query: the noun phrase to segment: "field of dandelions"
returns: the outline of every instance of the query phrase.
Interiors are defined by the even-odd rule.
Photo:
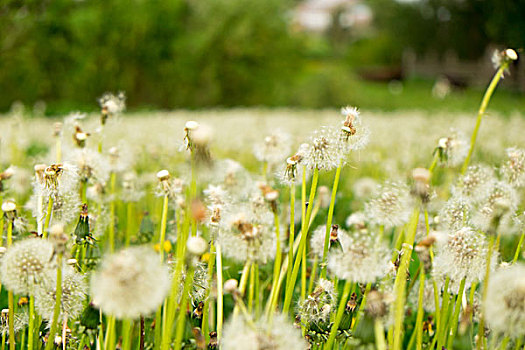
[[[243,110],[125,114],[125,95],[104,94],[99,101],[101,113],[86,115],[77,112],[56,120],[31,118],[16,110],[0,119],[0,213],[1,349],[380,349],[522,349],[525,342],[525,268],[523,250],[525,217],[522,199],[525,182],[525,119],[519,114],[503,117],[485,108],[516,52],[510,50],[495,53],[496,72],[477,114],[376,113],[344,106],[341,111]]]

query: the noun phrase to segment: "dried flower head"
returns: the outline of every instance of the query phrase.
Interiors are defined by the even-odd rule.
[[[469,149],[469,144],[467,139],[463,133],[458,131],[454,129],[450,129],[450,136],[442,138],[438,141],[438,146],[434,152],[439,152],[440,160],[445,163],[452,167],[460,165],[465,159],[468,153]]]
[[[484,308],[488,325],[495,331],[516,338],[523,336],[525,333],[525,265],[521,264],[517,264],[509,268],[498,271],[490,278]]]
[[[169,272],[167,267],[159,263],[159,256],[150,248],[146,246],[131,247],[104,258],[100,269],[93,276],[91,280],[91,292],[94,304],[98,306],[103,312],[113,315],[118,318],[125,318],[134,319],[142,315],[146,315],[154,311],[161,304],[169,292],[170,284]]]
[[[2,259],[1,272],[2,283],[7,289],[12,291],[17,294],[33,294],[36,286],[42,282],[48,269],[52,269],[54,262],[53,258],[54,254],[54,248],[52,243],[44,239],[30,238],[15,243],[9,248]]]
[[[99,104],[101,108],[101,123],[103,126],[106,122],[108,117],[112,115],[116,115],[120,113],[125,110],[126,106],[125,104],[126,100],[126,95],[122,92],[120,92],[116,95],[110,93],[106,93],[98,99]]]
[[[494,69],[499,69],[503,64],[507,65],[507,69],[509,63],[518,59],[518,56],[515,50],[509,48],[509,49],[504,50],[500,51],[501,50],[496,50],[494,51],[491,59],[494,67]]]
[[[343,158],[342,149],[338,139],[340,139],[338,130],[328,127],[324,127],[315,131],[311,138],[304,156],[304,164],[311,170],[318,169],[328,171],[337,167]]]
[[[340,146],[343,150],[343,153],[347,153],[350,151],[363,149],[369,141],[369,136],[370,132],[368,128],[363,125],[358,109],[354,107],[347,107],[349,106],[341,108],[341,114],[346,118],[342,121],[340,141]]]

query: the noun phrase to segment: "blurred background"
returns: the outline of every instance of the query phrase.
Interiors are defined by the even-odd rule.
[[[190,109],[233,107],[279,107],[320,108],[350,105],[376,110],[423,109],[474,111],[494,71],[490,60],[494,49],[525,48],[525,0],[263,0],[8,0],[0,3],[0,113],[23,107],[34,114],[54,115],[72,110],[93,111],[99,109],[95,100],[107,91],[125,91],[129,110]],[[492,107],[504,113],[525,110],[525,64],[517,60],[492,102]]]

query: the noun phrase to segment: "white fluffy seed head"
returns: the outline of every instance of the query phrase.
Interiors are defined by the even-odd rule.
[[[247,323],[244,316],[231,318],[225,325],[221,348],[225,350],[237,349],[252,350],[268,349],[277,350],[303,350],[307,349],[307,344],[301,335],[301,331],[293,326],[283,315],[274,315],[271,322],[264,318],[255,321],[255,327]]]
[[[196,256],[199,256],[205,253],[208,247],[206,240],[201,237],[195,236],[190,236],[187,241],[187,245],[188,253],[192,254]]]
[[[263,141],[259,143],[254,146],[254,154],[257,159],[262,162],[266,162],[270,164],[276,164],[283,161],[289,154],[291,150],[291,138],[289,134],[285,133],[280,130],[277,130],[265,137]]]
[[[168,268],[160,263],[159,257],[150,247],[144,246],[128,248],[105,258],[102,263],[100,270],[93,275],[91,282],[91,290],[94,304],[98,306],[104,313],[110,314],[120,319],[124,318],[135,319],[142,315],[147,315],[157,309],[169,292],[170,286],[170,278]]]
[[[405,184],[398,182],[388,182],[377,188],[375,197],[373,198],[367,203],[365,211],[368,215],[371,222],[388,227],[398,226],[408,222],[412,206],[412,200],[408,188]]]
[[[525,265],[521,264],[517,264],[509,268],[500,270],[490,277],[488,288],[486,301],[484,307],[487,323],[493,330],[515,338],[525,335]]]
[[[299,303],[298,314],[302,322],[307,325],[314,324],[318,324],[329,321],[330,317],[330,311],[335,309],[337,301],[336,295],[333,283],[327,280],[321,278],[317,282],[316,288],[314,290],[305,300]]]
[[[387,249],[372,236],[368,233],[358,233],[346,236],[343,232],[339,232],[339,238],[342,246],[342,250],[331,251],[328,258],[328,267],[338,278],[346,280],[365,284],[370,282],[374,282],[379,278],[385,276],[388,271],[388,265],[390,257]]]
[[[333,128],[324,127],[315,131],[311,138],[304,156],[304,164],[311,170],[317,169],[327,171],[336,168],[343,157],[341,148],[339,144],[339,131]]]
[[[434,260],[434,267],[433,272],[436,277],[443,279],[447,276],[450,277],[452,290],[457,290],[462,279],[465,278],[467,287],[471,284],[482,280],[486,271],[486,264],[488,248],[487,240],[485,236],[469,227],[465,227],[452,232],[446,236],[438,236],[436,254]],[[491,260],[491,270],[495,267],[498,256],[494,251]]]
[[[518,187],[522,187],[525,183],[525,150],[517,148],[510,148],[506,150],[507,156],[506,160],[500,168],[500,172],[502,176],[507,182],[513,186]]]
[[[30,238],[17,242],[10,247],[2,259],[1,274],[2,284],[9,290],[17,294],[34,294],[35,286],[42,282],[48,269],[52,269],[53,265],[54,248],[52,243],[44,239]]]
[[[84,308],[84,302],[87,297],[87,284],[84,276],[77,272],[72,268],[68,266],[64,266],[62,277],[62,288],[61,305],[59,317],[60,320],[65,317],[73,320],[79,317]],[[38,314],[45,320],[52,320],[54,312],[56,293],[56,271],[47,271],[47,275],[42,284],[37,287],[35,293],[35,307]]]
[[[481,196],[483,196],[483,192],[482,190],[487,183],[493,181],[494,177],[494,171],[490,168],[484,165],[474,165],[469,167],[464,175],[460,177],[459,181],[452,189],[453,195],[463,197],[467,200],[471,200],[475,202],[479,201]]]

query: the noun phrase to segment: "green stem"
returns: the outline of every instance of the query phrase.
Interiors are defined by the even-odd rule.
[[[412,253],[412,246],[414,242],[419,216],[419,208],[415,208],[405,236],[405,246],[402,248],[405,250],[401,258],[401,261],[397,271],[394,287],[396,297],[394,307],[394,319],[393,342],[393,350],[400,350],[402,343],[402,331],[404,315],[404,308],[406,296],[406,279]]]
[[[342,295],[340,301],[335,320],[332,326],[330,334],[325,346],[325,349],[331,349],[337,335],[340,322],[344,313],[346,305],[350,292],[352,285],[351,281],[347,280],[345,283]]]
[[[368,293],[370,292],[372,283],[368,282],[365,288],[365,291],[362,298],[358,313],[355,320],[354,324],[352,327],[353,330],[355,330],[360,321],[361,318],[364,313],[364,312],[366,305]]]
[[[423,303],[424,294],[425,278],[425,272],[421,270],[420,276],[420,280],[418,300],[418,307],[416,319],[416,350],[422,350],[423,326],[423,318],[424,314]]]
[[[312,182],[309,199],[309,203],[308,207],[306,211],[306,216],[303,216],[304,220],[303,218],[301,233],[300,242],[298,250],[293,268],[291,277],[290,282],[286,287],[285,299],[283,307],[283,313],[288,313],[290,306],[294,289],[302,258],[302,253],[305,248],[306,243],[309,219],[312,212],[313,204],[315,197],[317,185],[319,171],[316,167],[313,174]]]
[[[60,312],[61,308],[62,288],[62,253],[57,254],[57,265],[56,284],[55,303],[52,322],[47,343],[46,344],[45,350],[50,350],[54,347],[54,343],[55,335],[58,329],[58,319]]]
[[[489,238],[486,265],[485,277],[483,281],[482,300],[482,305],[486,305],[485,304],[487,293],[490,271],[491,263],[490,265],[493,250],[494,242],[494,235],[490,235]],[[485,331],[484,330],[484,326],[485,316],[483,311],[479,323],[478,332],[478,336],[477,349],[480,350],[483,348],[483,344],[485,336],[484,335]]]
[[[188,269],[184,286],[183,294],[182,294],[178,321],[177,319],[176,333],[174,345],[174,349],[181,349],[182,340],[184,332],[186,315],[186,311],[189,291],[192,285],[193,281],[194,268],[191,264]]]
[[[127,203],[126,214],[126,228],[125,247],[129,246],[131,240],[131,236],[134,230],[134,207],[133,202],[129,202]]]
[[[208,342],[209,339],[209,324],[210,302],[210,297],[209,299],[210,290],[208,287],[205,294],[205,299],[203,311],[202,322],[202,330],[205,338]],[[213,275],[216,251],[213,239],[210,244],[210,257],[208,261],[208,285],[211,286],[213,281]]]
[[[131,350],[131,341],[132,333],[131,335],[132,325],[132,321],[128,319],[126,319],[122,321],[122,345],[121,349],[124,350]]]
[[[164,259],[164,245],[166,230],[167,223],[168,207],[168,199],[169,201],[168,194],[164,196],[161,222],[159,240],[159,244],[160,258],[162,263]]]
[[[455,337],[459,320],[459,315],[461,307],[461,304],[465,287],[465,285],[466,281],[464,277],[461,281],[459,290],[456,301],[452,323],[450,330],[450,333],[449,338],[447,343],[447,347],[448,349],[452,349],[453,342]]]
[[[277,211],[274,214],[274,221],[276,237],[276,255],[274,263],[273,276],[272,288],[272,292],[279,295],[278,284],[279,273],[281,266],[282,254],[281,250],[280,239],[280,230],[279,217]]]
[[[327,257],[330,239],[330,235],[334,210],[337,191],[341,172],[342,165],[342,161],[341,159],[338,167],[337,167],[333,185],[330,204],[328,214],[326,225],[324,245],[323,248],[323,254],[321,264],[321,271],[320,278],[326,278],[327,272]]]
[[[374,331],[376,343],[376,346],[377,350],[386,350],[386,344],[384,334],[384,329],[381,318],[377,317],[374,321]]]
[[[110,213],[109,234],[109,238],[108,236],[109,242],[110,252],[114,252],[115,248],[115,197],[116,175],[114,172],[111,172],[110,179],[110,193],[111,197],[110,206]]]
[[[487,107],[493,93],[494,92],[499,81],[502,77],[505,70],[508,66],[508,63],[503,63],[499,68],[495,74],[486,91],[483,97],[478,113],[475,127],[473,133],[471,137],[471,141],[469,151],[467,156],[464,162],[461,171],[461,175],[465,174],[470,162],[471,156],[472,156],[477,137],[478,132],[481,124],[482,118],[485,113]]]
[[[293,261],[293,250],[295,231],[294,233],[295,225],[295,183],[292,182],[290,189],[290,221],[289,238],[289,242],[288,261]],[[288,263],[286,281],[287,286],[291,277],[292,269],[292,265]]]
[[[34,333],[34,319],[35,311],[34,300],[34,296],[30,294],[29,299],[29,312],[28,333],[28,350],[32,350],[33,348],[34,343],[33,339]]]
[[[450,279],[447,275],[445,282],[444,290],[442,300],[442,306],[440,312],[440,326],[437,332],[437,349],[441,349],[445,341],[448,319],[449,303],[450,299],[449,288]]]
[[[217,280],[217,331],[217,340],[220,341],[222,336],[222,327],[224,318],[223,314],[224,310],[223,297],[223,287],[222,264],[222,257],[221,246],[217,243],[216,250],[216,258]]]
[[[514,256],[512,263],[512,264],[516,263],[516,262],[519,258],[521,252],[521,248],[524,240],[525,238],[525,231],[520,237]]]
[[[43,229],[43,237],[45,238],[47,237],[47,233],[52,215],[53,205],[53,200],[52,196],[49,196],[48,203],[47,211],[46,214],[45,223]]]
[[[15,350],[15,344],[14,321],[14,296],[12,291],[8,291],[8,317],[9,339],[9,350]],[[12,244],[12,236],[13,222],[8,218],[7,227],[7,247],[9,248]]]

